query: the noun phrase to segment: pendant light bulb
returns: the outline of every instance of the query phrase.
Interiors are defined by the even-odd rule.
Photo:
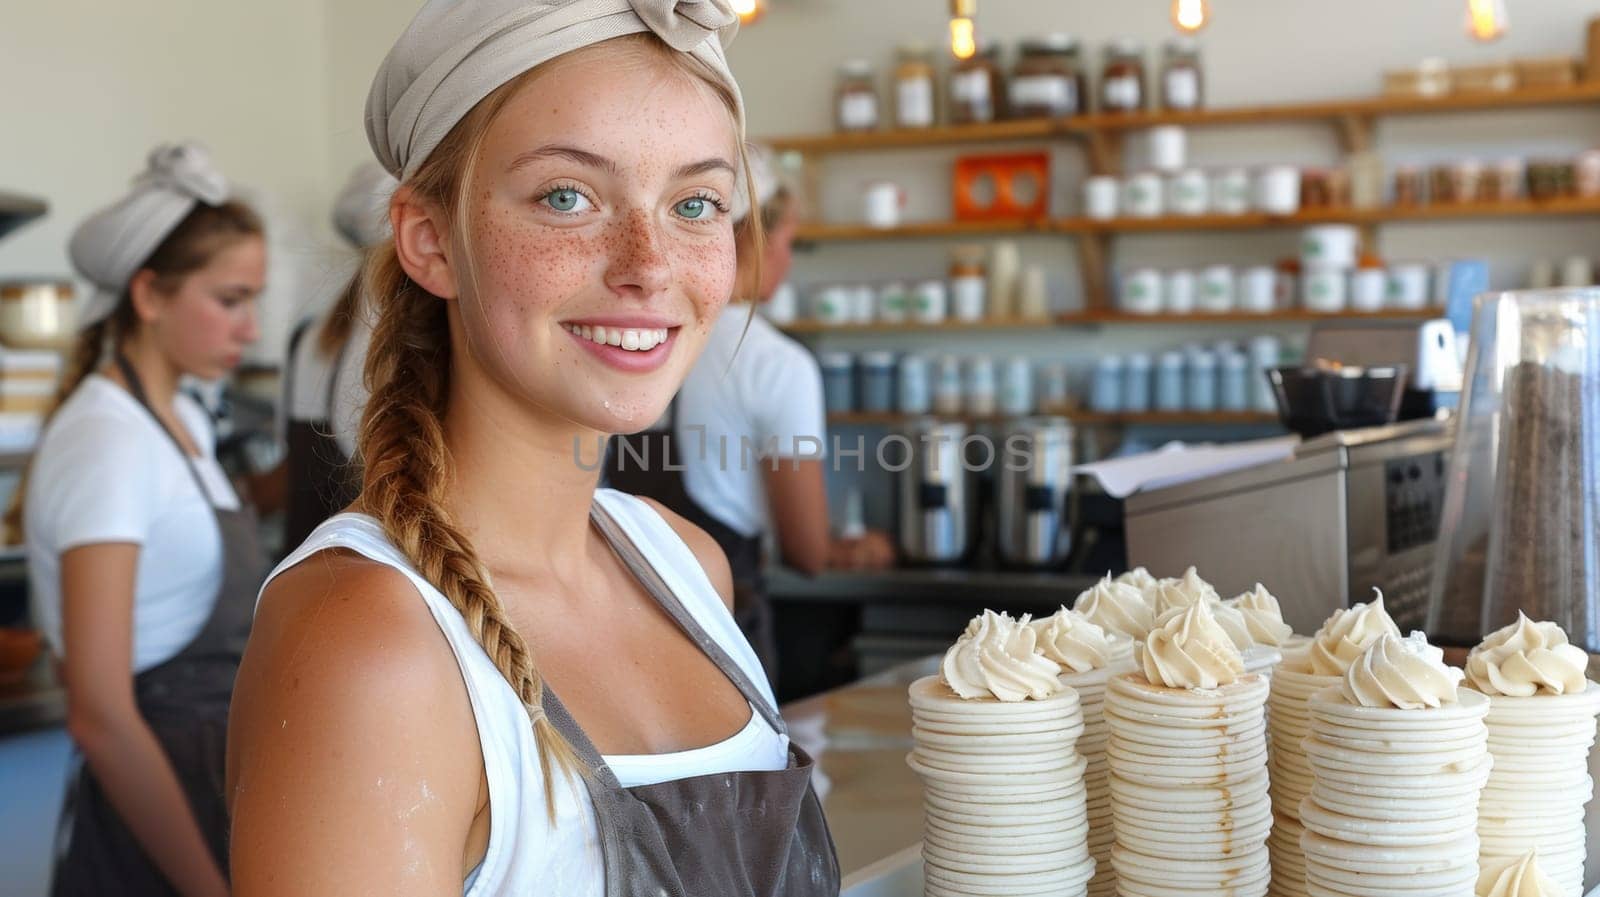
[[[1171,14],[1174,25],[1180,30],[1186,33],[1193,33],[1202,29],[1209,21],[1210,15],[1209,0],[1173,0]]]
[[[974,16],[976,12],[976,0],[951,0],[950,37],[950,46],[953,56],[959,60],[970,59],[977,51]]]
[[[1498,39],[1504,35],[1509,25],[1504,0],[1467,0],[1467,29],[1470,36],[1481,42],[1490,42]]]
[[[738,15],[742,24],[751,24],[762,16],[766,12],[767,0],[731,0],[732,11]]]

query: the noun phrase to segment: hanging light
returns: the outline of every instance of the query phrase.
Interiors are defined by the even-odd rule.
[[[1186,33],[1193,33],[1199,31],[1210,21],[1210,5],[1209,0],[1173,0],[1172,4],[1171,13],[1173,24],[1180,30]]]
[[[1482,42],[1490,42],[1496,40],[1505,34],[1508,24],[1506,9],[1504,0],[1467,0],[1467,30],[1471,37]]]
[[[959,60],[970,59],[977,51],[974,19],[976,8],[976,0],[951,0],[951,10],[950,29],[952,54]]]
[[[732,10],[739,16],[741,23],[747,25],[754,22],[764,15],[767,10],[767,0],[731,0]]]

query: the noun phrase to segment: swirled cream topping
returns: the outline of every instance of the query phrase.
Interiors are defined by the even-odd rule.
[[[1203,601],[1216,623],[1228,637],[1236,649],[1242,652],[1256,644],[1251,635],[1246,618],[1240,611],[1221,603]],[[1187,605],[1168,608],[1157,613],[1153,629],[1159,629],[1176,616],[1190,609],[1193,605]]]
[[[1253,590],[1242,594],[1228,602],[1228,606],[1238,611],[1243,615],[1250,637],[1254,643],[1278,647],[1283,645],[1293,633],[1292,629],[1284,620],[1279,602],[1265,587],[1258,583]]]
[[[1139,651],[1139,664],[1148,682],[1174,688],[1212,689],[1235,682],[1244,672],[1242,657],[1225,631],[1218,625],[1208,602],[1199,601],[1189,607],[1170,614],[1162,625],[1150,632]]]
[[[1325,676],[1342,676],[1362,653],[1385,634],[1400,639],[1401,632],[1385,609],[1381,592],[1377,592],[1375,599],[1371,602],[1336,611],[1317,632],[1310,647],[1309,656],[1310,672]]]
[[[1531,849],[1520,858],[1505,864],[1493,864],[1481,874],[1476,887],[1476,897],[1556,897],[1565,893],[1559,884],[1545,875],[1538,866],[1536,850]]]
[[[1378,639],[1350,666],[1340,684],[1342,695],[1353,704],[1369,707],[1414,710],[1436,708],[1457,703],[1456,689],[1463,676],[1461,670],[1444,665],[1442,650],[1428,644],[1422,633],[1417,632],[1404,639],[1386,635]]]
[[[1138,590],[1131,586],[1116,582],[1108,576],[1079,596],[1072,608],[1103,628],[1136,640],[1142,639],[1154,625],[1154,611]]]
[[[1082,673],[1105,668],[1132,650],[1132,642],[1128,637],[1109,632],[1080,613],[1064,607],[1049,617],[1034,621],[1031,625],[1036,630],[1038,648],[1044,656],[1060,665],[1064,672]]]
[[[1187,607],[1202,601],[1220,605],[1221,599],[1215,588],[1199,576],[1195,567],[1190,566],[1181,578],[1159,580],[1156,589],[1158,600],[1156,610],[1158,615],[1163,612],[1178,607]]]
[[[1489,635],[1469,653],[1466,669],[1467,685],[1485,694],[1524,697],[1540,694],[1558,695],[1582,692],[1587,686],[1586,674],[1588,655],[1582,649],[1570,644],[1564,631],[1554,622],[1534,622],[1520,612],[1516,622]]]
[[[1144,595],[1151,596],[1159,581],[1144,567],[1140,566],[1126,572],[1117,577],[1115,581],[1122,584],[1127,585],[1139,590]]]
[[[987,611],[971,621],[964,633],[946,653],[941,669],[944,682],[962,698],[992,698],[1008,702],[1047,698],[1062,688],[1057,678],[1061,671],[1059,664],[1037,652],[1037,634],[1026,615],[1015,621],[1009,615]]]

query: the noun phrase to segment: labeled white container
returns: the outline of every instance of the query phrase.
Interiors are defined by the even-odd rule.
[[[1171,125],[1164,125],[1151,128],[1146,131],[1145,137],[1149,167],[1158,171],[1166,173],[1178,172],[1186,166],[1186,133],[1181,126]]]
[[[1351,273],[1350,308],[1356,312],[1371,313],[1381,311],[1386,304],[1387,274],[1382,268],[1360,268]]]
[[[994,415],[997,405],[997,384],[995,366],[992,358],[985,356],[975,356],[967,360],[966,371],[964,406],[966,413],[977,415]]]
[[[1242,215],[1249,212],[1253,203],[1252,183],[1250,173],[1245,168],[1230,168],[1217,171],[1212,174],[1210,182],[1210,203],[1212,211],[1217,214],[1230,215]]]
[[[1168,176],[1166,187],[1166,205],[1171,214],[1187,216],[1199,216],[1208,213],[1210,205],[1209,187],[1204,173],[1197,169],[1189,169]]]
[[[1199,275],[1192,269],[1178,269],[1166,273],[1163,282],[1163,306],[1166,312],[1177,314],[1188,314],[1195,310],[1197,299]]]
[[[861,285],[851,288],[851,302],[852,320],[856,323],[868,324],[874,321],[877,311],[877,291],[872,285]]]
[[[1005,362],[1002,368],[1000,380],[998,406],[1001,413],[1014,416],[1025,416],[1034,412],[1034,374],[1032,362],[1028,358],[1012,357]]]
[[[1304,230],[1301,236],[1301,259],[1304,266],[1319,266],[1352,269],[1358,262],[1359,232],[1355,226],[1338,224],[1312,226]]]
[[[930,280],[919,283],[911,294],[911,318],[919,323],[934,324],[942,323],[946,318],[948,310],[948,295],[945,282],[938,280]]]
[[[938,358],[933,367],[932,399],[934,412],[943,415],[953,415],[960,414],[963,408],[964,388],[963,374],[960,361],[956,356],[945,355]]]
[[[897,397],[895,385],[896,358],[893,352],[881,350],[864,352],[860,357],[860,410],[869,413],[888,413],[894,411]]]
[[[1128,314],[1151,315],[1160,313],[1163,305],[1162,296],[1162,274],[1155,268],[1139,268],[1128,272],[1123,276],[1119,298],[1119,308]]]
[[[1095,176],[1087,179],[1083,186],[1084,199],[1083,212],[1085,217],[1095,220],[1107,220],[1116,218],[1119,213],[1119,195],[1121,191],[1121,183],[1113,176]]]
[[[890,282],[879,286],[877,293],[877,320],[887,323],[902,323],[908,320],[912,303],[910,291],[904,282]]]
[[[1161,176],[1154,172],[1143,172],[1129,176],[1123,181],[1121,199],[1121,213],[1129,217],[1146,218],[1160,217],[1164,212],[1163,191],[1163,182]]]
[[[1257,210],[1270,215],[1291,215],[1299,211],[1301,177],[1300,170],[1292,166],[1279,165],[1265,167],[1259,171],[1256,179],[1255,202]]]
[[[987,286],[987,277],[981,274],[953,277],[950,282],[952,314],[956,320],[970,323],[982,320],[985,314]]]
[[[1201,273],[1197,301],[1197,310],[1204,313],[1225,313],[1234,311],[1237,305],[1235,275],[1233,267],[1228,265],[1213,265],[1205,268]]]
[[[849,287],[835,286],[826,286],[815,291],[811,298],[811,313],[813,318],[822,324],[833,325],[848,324],[853,318],[852,298]]]
[[[1319,265],[1305,267],[1302,272],[1302,303],[1308,311],[1320,313],[1338,313],[1346,308],[1348,301],[1348,273],[1345,268]]]
[[[1402,262],[1391,265],[1387,271],[1387,306],[1394,309],[1413,311],[1426,309],[1429,299],[1429,279],[1430,271],[1427,264],[1419,262]]]
[[[1239,277],[1238,288],[1238,307],[1243,311],[1262,314],[1271,313],[1276,307],[1277,272],[1273,267],[1265,265],[1256,265],[1245,269]]]
[[[928,359],[919,355],[909,354],[902,357],[899,362],[897,386],[898,390],[897,405],[899,412],[909,414],[927,414],[932,408],[932,388]]]

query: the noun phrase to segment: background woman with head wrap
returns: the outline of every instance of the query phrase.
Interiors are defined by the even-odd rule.
[[[705,350],[673,402],[670,442],[633,435],[636,452],[613,451],[608,470],[611,486],[660,500],[713,535],[729,558],[736,590],[735,614],[775,684],[779,678],[778,654],[785,635],[776,631],[762,576],[762,543],[767,533],[774,535],[780,563],[811,576],[826,568],[867,569],[886,567],[894,560],[891,540],[876,531],[849,540],[831,536],[822,458],[828,440],[820,371],[813,355],[752,310],[769,299],[789,273],[798,214],[793,193],[779,179],[768,152],[756,147],[750,157],[757,206],[735,211],[739,269],[734,300],[719,317]],[[746,453],[745,446],[756,446],[757,457]]]
[[[597,486],[596,440],[644,428],[663,413],[733,291],[737,265],[730,208],[743,179],[743,107],[722,51],[738,20],[722,0],[436,0],[425,4],[381,67],[368,100],[368,134],[381,163],[402,181],[389,208],[395,239],[370,252],[361,277],[376,320],[365,372],[370,391],[359,446],[364,482],[353,513],[332,518],[284,561],[263,592],[229,737],[236,894],[528,895],[835,895],[839,873],[803,752],[792,746],[754,653],[732,620],[728,563],[708,535],[657,505]]]
[[[10,520],[25,536],[34,616],[64,668],[70,732],[84,760],[63,819],[70,827],[67,849],[55,868],[56,895],[225,895],[226,821],[222,798],[223,746],[231,691],[265,562],[255,543],[255,521],[213,456],[214,438],[205,411],[177,388],[182,375],[211,380],[226,376],[257,335],[255,300],[265,284],[265,251],[261,224],[249,208],[229,198],[228,184],[196,144],[159,147],[129,193],[80,224],[69,246],[74,266],[95,288],[81,315],[78,345]]]

